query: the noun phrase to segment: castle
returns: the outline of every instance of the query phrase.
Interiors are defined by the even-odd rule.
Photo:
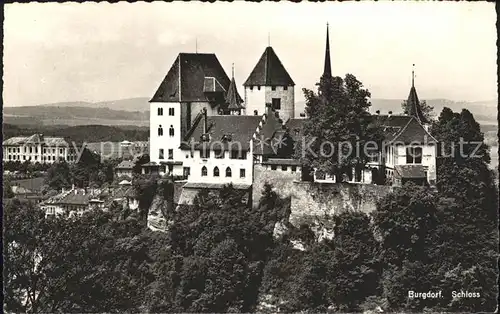
[[[243,85],[243,97],[240,96],[234,76],[230,79],[214,53],[180,53],[150,101],[150,162],[143,166],[143,173],[167,174],[186,179],[185,188],[219,188],[231,182],[235,188],[249,189],[253,184],[255,164],[276,171],[282,171],[300,174],[302,169],[300,161],[276,148],[275,143],[282,143],[286,132],[295,142],[301,135],[306,117],[295,117],[294,81],[270,45],[265,50]],[[355,170],[346,180],[353,183],[373,184],[383,178],[384,184],[399,185],[409,180],[434,185],[436,178],[436,158],[435,139],[427,132],[429,123],[423,115],[413,81],[408,99],[410,109],[408,115],[377,115],[376,119],[381,122],[387,146],[361,170]],[[331,69],[328,26],[327,28],[324,70],[323,75],[332,75]],[[322,182],[337,182],[338,178],[314,175],[312,180]]]

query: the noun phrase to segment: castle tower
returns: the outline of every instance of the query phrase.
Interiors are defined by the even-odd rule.
[[[150,160],[160,166],[158,171],[175,175],[182,175],[190,169],[184,169],[185,154],[181,151],[180,147],[187,133],[190,129],[196,117],[204,110],[210,115],[217,115],[225,106],[227,92],[231,82],[214,53],[180,53],[175,60],[150,102]]]
[[[234,66],[233,64],[232,77],[231,82],[227,93],[226,100],[226,110],[228,114],[235,115],[240,115],[244,114],[245,110],[245,108],[243,104],[243,101],[240,96],[237,90],[237,86],[234,77]]]
[[[408,110],[408,115],[415,117],[421,124],[428,124],[429,122],[425,117],[422,112],[422,111],[417,93],[415,88],[414,81],[414,70],[412,70],[412,84],[409,95],[407,100]]]
[[[268,46],[265,50],[255,67],[244,84],[244,93],[247,115],[261,115],[265,113],[266,109],[266,103],[271,103],[274,109],[279,112],[280,118],[284,121],[294,117],[295,112],[294,91],[295,84],[277,56],[272,47]]]
[[[327,75],[328,76],[332,76],[331,67],[330,53],[329,40],[329,26],[327,22],[326,44],[325,53],[324,69],[323,76]]]

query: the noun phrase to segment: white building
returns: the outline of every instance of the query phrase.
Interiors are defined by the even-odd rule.
[[[12,161],[27,162],[51,163],[62,160],[69,162],[77,162],[77,153],[75,147],[72,147],[63,137],[45,137],[41,134],[35,134],[31,136],[19,137],[13,137],[8,139],[3,142],[3,162]]]

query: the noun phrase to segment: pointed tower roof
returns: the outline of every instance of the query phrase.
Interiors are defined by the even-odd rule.
[[[239,94],[237,90],[237,86],[235,82],[234,76],[233,76],[230,84],[228,92],[226,98],[226,103],[228,107],[228,109],[242,109],[244,108],[243,101]]]
[[[408,110],[408,114],[416,118],[418,122],[423,123],[421,124],[429,123],[429,122],[425,117],[422,112],[422,111],[419,100],[414,83],[414,69],[412,72],[412,84],[409,95],[407,100]]]
[[[294,86],[295,84],[277,56],[272,47],[268,46],[265,50],[258,62],[251,73],[248,78],[243,85],[246,86]]]
[[[325,57],[324,66],[324,70],[323,75],[327,75],[330,76],[332,75],[331,68],[330,51],[329,42],[329,31],[328,22],[327,24],[326,42]]]

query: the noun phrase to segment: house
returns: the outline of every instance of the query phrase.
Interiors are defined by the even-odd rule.
[[[98,197],[101,191],[88,191],[85,189],[73,188],[71,190],[65,191],[41,203],[40,208],[46,213],[46,217],[54,216],[63,217],[71,217],[75,215],[82,215],[89,210],[98,209],[103,210],[103,202]]]
[[[62,160],[72,163],[77,161],[77,150],[72,146],[62,137],[46,137],[42,134],[33,134],[35,135],[27,136],[13,137],[3,141],[3,162],[11,161],[49,163],[53,163]]]
[[[135,162],[134,162],[130,160],[125,160],[121,162],[115,167],[115,174],[117,178],[124,176],[131,178],[133,177],[133,169],[135,166]]]

